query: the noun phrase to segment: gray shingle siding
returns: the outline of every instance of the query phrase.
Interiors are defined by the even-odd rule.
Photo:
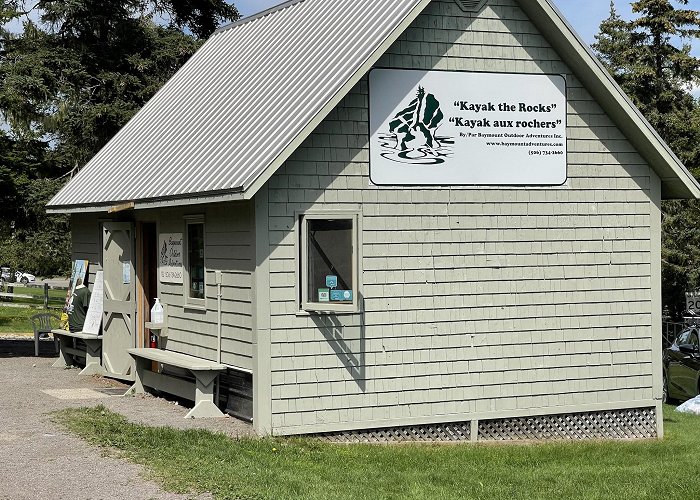
[[[88,260],[90,264],[88,268],[88,283],[91,289],[95,279],[96,272],[102,270],[102,258],[100,225],[97,214],[71,214],[72,261],[81,260]]]
[[[206,311],[187,307],[183,285],[160,283],[160,294],[167,311],[168,335],[166,349],[216,361],[217,339],[217,288],[215,284],[215,272],[220,269],[222,277],[222,363],[252,371],[253,314],[252,307],[252,276],[254,268],[254,240],[252,202],[238,202],[232,203],[173,209],[159,211],[159,233],[185,233],[185,214],[204,214],[205,226]]]
[[[661,238],[655,221],[657,196],[651,189],[659,180],[512,0],[491,0],[479,15],[464,14],[453,1],[434,1],[381,59],[377,67],[566,74],[568,91],[568,180],[565,186],[548,188],[430,189],[387,189],[369,185],[367,82],[365,77],[269,181],[270,298],[272,427],[275,434],[288,434],[545,413],[655,405],[653,358],[660,355],[653,332],[652,280],[657,281],[655,240]],[[361,215],[363,315],[297,316],[295,212],[321,208],[356,209]]]
[[[184,284],[159,283],[159,296],[166,309],[168,332],[167,340],[161,341],[161,346],[169,350],[216,361],[217,353],[217,288],[215,284],[215,271],[222,271],[222,363],[247,370],[252,370],[253,342],[253,306],[252,279],[254,268],[254,239],[252,202],[239,202],[151,211],[138,211],[134,213],[136,221],[156,222],[160,233],[185,233],[185,214],[203,214],[205,222],[206,301],[204,310],[186,307]],[[110,220],[105,214],[72,215],[73,259],[89,259],[90,284],[94,279],[95,271],[101,269],[101,221]]]

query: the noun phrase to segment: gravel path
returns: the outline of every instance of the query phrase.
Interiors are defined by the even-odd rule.
[[[41,347],[42,357],[33,358],[33,339],[3,336],[0,341],[0,499],[32,499],[41,498],[64,499],[183,499],[192,497],[165,493],[156,482],[144,478],[144,467],[119,459],[103,456],[101,451],[65,431],[51,420],[51,413],[64,408],[103,405],[123,415],[131,421],[156,426],[169,426],[179,428],[204,428],[234,436],[248,435],[253,432],[249,425],[233,418],[191,420],[183,418],[188,410],[164,399],[151,397],[122,397],[98,392],[108,389],[114,394],[129,387],[114,380],[97,377],[79,377],[77,369],[58,369],[50,367],[55,360],[52,341],[43,341]],[[211,498],[208,494],[196,498]]]

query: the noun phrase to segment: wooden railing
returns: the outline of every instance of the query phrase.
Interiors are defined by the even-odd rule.
[[[42,284],[29,284],[25,286],[14,284],[6,284],[0,287],[0,307],[4,306],[15,307],[54,309],[58,310],[62,309],[65,303],[65,299],[68,288],[66,287],[50,285],[47,283]],[[52,290],[58,291],[52,293]]]

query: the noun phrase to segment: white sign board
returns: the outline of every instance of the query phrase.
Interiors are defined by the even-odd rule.
[[[161,282],[168,283],[183,283],[183,233],[162,233],[159,237],[159,278]]]
[[[103,271],[97,271],[96,274],[95,279],[85,320],[82,331],[84,333],[99,335],[104,309],[103,311],[104,288]]]
[[[548,75],[373,69],[369,77],[370,117],[370,178],[375,185],[560,185],[567,179],[566,112],[566,84],[563,75]]]

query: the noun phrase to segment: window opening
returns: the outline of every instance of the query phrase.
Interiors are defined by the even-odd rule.
[[[356,215],[340,216],[311,214],[301,217],[301,235],[300,282],[302,293],[302,308],[310,310],[339,311],[353,312],[357,305],[357,280],[358,266],[356,250],[357,242],[357,219]]]
[[[204,250],[204,224],[200,223],[189,223],[187,227],[188,272],[189,276],[189,297],[196,299],[205,299],[205,287]]]

